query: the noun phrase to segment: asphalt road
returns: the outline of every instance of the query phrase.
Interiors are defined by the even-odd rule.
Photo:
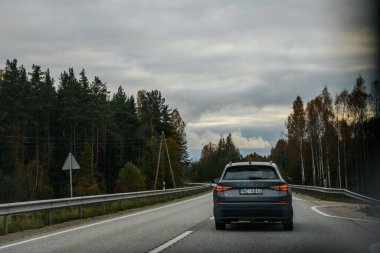
[[[201,196],[172,204],[162,206],[94,223],[67,228],[50,233],[7,243],[0,245],[0,252],[93,252],[200,252],[325,252],[380,252],[380,223],[326,216],[330,214],[326,208],[317,205],[311,201],[306,201],[294,194],[294,231],[283,231],[281,224],[268,223],[262,224],[229,224],[226,231],[215,231],[212,213],[212,195],[209,193]]]

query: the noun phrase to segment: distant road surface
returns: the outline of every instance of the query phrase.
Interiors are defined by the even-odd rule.
[[[249,252],[277,252],[282,253],[289,252],[345,252],[380,252],[380,223],[371,222],[360,220],[354,220],[331,216],[327,209],[321,206],[315,207],[316,203],[305,200],[293,193],[294,221],[294,231],[283,231],[281,224],[237,224],[227,225],[227,231],[215,231],[212,209],[212,195],[208,193],[197,197],[140,211],[115,218],[95,222],[63,229],[53,232],[6,243],[0,244],[0,252],[34,252],[38,253],[51,252],[85,252],[98,253],[108,252],[113,253],[124,252],[232,252],[236,253]]]

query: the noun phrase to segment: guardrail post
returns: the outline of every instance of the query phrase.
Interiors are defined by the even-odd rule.
[[[103,202],[103,214],[106,214],[106,202]]]
[[[53,222],[52,211],[52,209],[49,209],[48,212],[48,225],[51,226]]]
[[[82,205],[79,205],[78,208],[78,214],[80,219],[84,218],[83,217],[83,209]]]
[[[8,234],[8,217],[6,216],[9,216],[5,214],[3,217],[3,231],[4,235]]]

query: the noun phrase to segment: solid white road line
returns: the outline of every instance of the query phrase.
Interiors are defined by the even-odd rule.
[[[300,199],[295,197],[291,197],[294,199],[299,201],[310,202],[308,200]]]
[[[369,220],[363,219],[353,218],[338,216],[327,214],[317,209],[317,208],[330,207],[335,207],[344,206],[342,205],[322,205],[320,206],[315,206],[311,207],[312,210],[321,215],[327,217],[342,219],[353,220],[358,221],[369,222],[376,223],[380,223],[380,221],[373,220]]]
[[[184,238],[193,232],[194,231],[187,231],[185,232],[171,240],[160,246],[148,252],[151,253],[158,253],[169,247],[174,244],[180,240]]]
[[[160,207],[143,211],[136,213],[131,214],[103,221],[86,225],[54,233],[34,238],[14,243],[2,246],[0,246],[0,250],[3,249],[8,248],[19,245],[38,240],[43,239],[62,234],[78,230],[95,226],[102,224],[119,220],[147,213],[156,211],[170,207],[182,204],[196,200],[207,197],[208,196],[212,194],[213,193],[209,193],[209,194],[204,195],[194,198],[179,202]]]
[[[212,217],[209,218],[209,220],[214,220],[215,219],[213,215]]]

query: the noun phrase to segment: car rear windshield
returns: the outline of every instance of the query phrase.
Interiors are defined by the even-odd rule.
[[[252,166],[236,166],[228,168],[227,169],[223,178],[225,180],[250,180],[271,179],[278,179],[278,176],[274,168],[270,166],[260,165],[261,166],[256,165],[254,166],[250,165]]]

